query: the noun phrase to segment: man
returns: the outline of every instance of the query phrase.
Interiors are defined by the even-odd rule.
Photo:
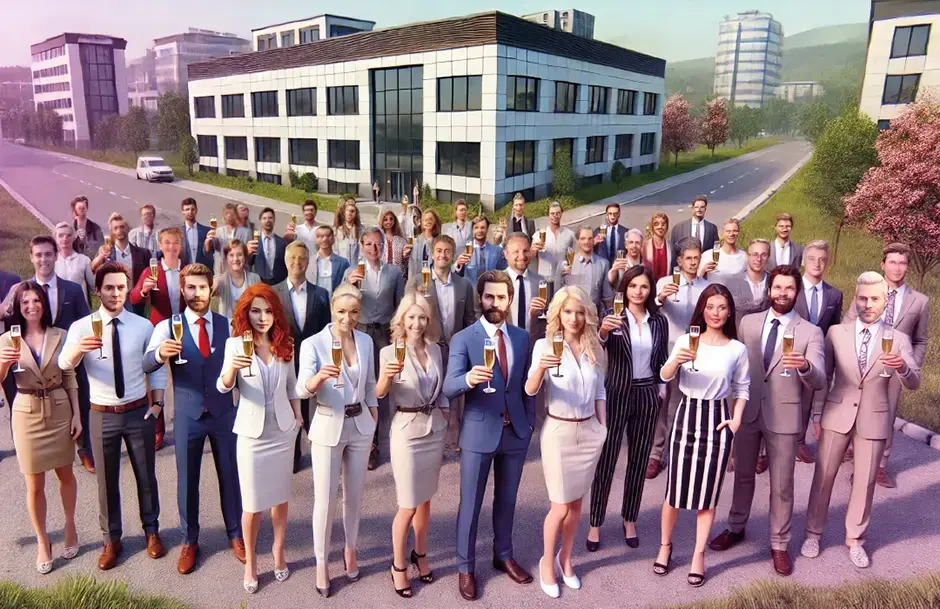
[[[137,247],[148,251],[153,256],[157,256],[158,250],[158,233],[154,226],[155,216],[155,209],[153,205],[149,204],[145,204],[140,207],[140,213],[141,225],[131,230],[128,236],[128,240]]]
[[[475,285],[478,277],[488,270],[495,270],[504,269],[506,264],[502,248],[487,241],[487,236],[490,224],[487,217],[482,215],[474,218],[472,222],[473,238],[473,254],[467,254],[463,250],[457,259],[456,272],[470,281],[471,285]]]
[[[619,284],[621,279],[625,271],[635,266],[643,264],[642,252],[643,248],[644,234],[638,229],[634,228],[626,231],[624,238],[624,243],[626,255],[622,258],[618,256],[614,259],[607,276],[609,282],[615,289]]]
[[[735,310],[738,321],[742,320],[744,316],[753,313],[764,311],[771,305],[769,298],[769,274],[766,270],[771,244],[763,239],[754,239],[749,244],[747,250],[746,271],[741,274],[728,280],[726,285],[732,293],[735,301]]]
[[[372,227],[364,230],[360,240],[361,251],[366,262],[364,275],[359,272],[358,267],[350,267],[345,273],[344,280],[356,285],[362,292],[361,312],[358,329],[371,337],[374,345],[374,358],[375,370],[379,370],[378,356],[381,349],[390,344],[390,322],[404,294],[404,278],[400,269],[395,265],[383,263],[381,257],[384,235],[380,228]],[[379,407],[379,420],[377,425],[369,458],[368,467],[370,471],[378,468],[380,439],[383,443],[388,440],[392,414],[386,397]]]
[[[172,370],[176,413],[174,436],[176,458],[178,506],[183,544],[177,566],[178,573],[185,575],[194,571],[199,551],[200,480],[205,440],[209,440],[218,481],[222,514],[230,545],[239,561],[245,563],[245,548],[241,526],[242,509],[236,460],[236,436],[233,431],[236,409],[232,407],[232,397],[217,390],[216,381],[221,375],[226,340],[230,337],[229,319],[209,310],[213,274],[209,268],[197,263],[187,266],[181,273],[181,289],[186,308],[183,313],[183,335],[180,341],[175,340],[171,320],[164,321],[155,328],[148,343],[143,366],[144,372],[154,373],[166,363]],[[185,363],[178,364],[180,357]]]
[[[274,286],[289,323],[294,342],[294,357],[295,373],[299,371],[300,362],[299,358],[300,346],[303,340],[320,332],[330,321],[330,294],[324,289],[310,282],[306,278],[309,261],[309,252],[303,240],[296,240],[287,245],[284,257],[288,274],[284,281]],[[299,429],[295,444],[293,469],[296,474],[301,468],[301,435]],[[304,423],[304,430],[309,430],[310,422],[309,400],[305,399],[301,401],[301,411]]]
[[[522,194],[517,192],[514,196],[512,202],[512,212],[506,224],[501,240],[502,245],[505,245],[506,240],[514,233],[523,233],[529,237],[530,242],[536,231],[534,219],[525,217],[525,198]]]
[[[204,246],[210,227],[197,222],[198,206],[195,199],[189,197],[182,200],[181,207],[184,222],[181,228],[183,235],[181,253],[179,257],[182,262],[183,266],[196,262],[213,269],[213,255],[206,251]]]
[[[300,226],[293,223],[289,223],[284,235],[284,240],[289,243],[297,239],[301,239],[307,246],[309,252],[316,251],[317,247],[316,242],[316,230],[318,226],[316,219],[318,209],[315,201],[311,200],[306,200],[302,206],[303,222]]]
[[[287,271],[284,259],[284,253],[287,245],[285,240],[274,233],[275,213],[272,208],[266,207],[259,213],[260,233],[260,239],[256,240],[253,238],[247,245],[250,253],[249,264],[260,277],[263,282],[269,285],[274,285],[283,281],[287,276]]]
[[[717,282],[725,285],[729,282],[731,277],[745,273],[747,266],[747,253],[737,247],[737,239],[740,233],[740,222],[734,218],[729,218],[723,225],[723,236],[719,250],[719,259],[715,262],[713,244],[703,244],[702,258],[698,272],[699,276],[706,278],[711,282]]]
[[[561,226],[563,212],[560,202],[555,201],[550,204],[548,212],[548,224],[544,230],[539,232],[540,238],[532,247],[537,253],[538,264],[534,270],[543,277],[550,278],[555,277],[565,259],[568,250],[576,249],[576,238],[574,233],[571,229]],[[541,240],[541,234],[545,234],[545,241]]]
[[[869,558],[863,547],[870,519],[876,474],[884,452],[886,440],[893,432],[894,417],[889,406],[891,377],[898,376],[903,387],[913,391],[920,385],[920,370],[913,353],[910,338],[901,331],[894,330],[892,347],[889,354],[880,353],[885,326],[881,319],[887,305],[888,285],[878,272],[864,272],[857,278],[854,304],[858,318],[831,328],[826,338],[827,394],[814,405],[813,420],[819,446],[807,512],[806,535],[801,552],[806,558],[815,558],[820,552],[819,541],[825,526],[833,485],[849,441],[854,443],[854,468],[846,515],[846,543],[852,563],[859,568],[869,567]],[[882,367],[888,374],[888,379],[880,375]]]
[[[882,317],[882,323],[910,337],[915,362],[919,369],[923,364],[927,349],[929,312],[929,296],[910,288],[906,281],[912,250],[904,243],[891,243],[884,248],[881,266],[888,288],[886,307]],[[886,440],[884,453],[880,461],[876,479],[878,485],[887,488],[894,488],[896,484],[894,479],[887,470],[887,462],[891,453],[893,442],[893,434],[889,434]],[[893,375],[889,382],[889,410],[892,420],[896,417],[902,386],[899,378]],[[846,321],[854,321],[857,317],[856,311],[851,308],[846,314]]]
[[[247,234],[250,235],[254,234],[255,227],[254,223],[250,221],[250,209],[247,204],[239,202],[235,206],[237,221],[237,226],[247,229]]]
[[[776,214],[775,229],[776,234],[767,264],[768,272],[779,265],[788,265],[799,268],[802,262],[803,248],[800,244],[792,242],[790,238],[794,223],[792,215],[786,212]]]
[[[123,216],[115,212],[110,215],[108,221],[108,227],[111,240],[111,247],[104,243],[99,249],[97,255],[92,261],[90,266],[93,273],[107,261],[116,262],[120,264],[131,271],[130,286],[136,285],[142,274],[149,271],[150,251],[139,248],[128,240],[128,226]],[[143,315],[146,307],[142,304],[133,304],[129,299],[124,303],[127,308],[138,315]]]
[[[751,510],[755,487],[755,468],[762,442],[766,445],[770,470],[770,538],[772,565],[778,574],[788,577],[792,572],[792,562],[788,550],[794,498],[794,472],[798,442],[802,425],[799,403],[803,386],[817,391],[824,389],[826,379],[824,338],[820,330],[799,317],[793,309],[803,284],[798,269],[792,266],[778,266],[769,275],[771,309],[767,312],[747,315],[741,320],[738,338],[746,345],[751,373],[750,395],[733,446],[736,467],[733,497],[727,529],[708,544],[715,551],[727,550],[742,541]],[[781,348],[787,331],[793,332],[793,351],[786,355]],[[782,376],[783,369],[788,371],[788,376]]]
[[[334,253],[333,248],[335,238],[334,229],[330,226],[325,224],[318,226],[315,232],[316,254],[313,262],[307,266],[306,277],[309,282],[322,288],[330,295],[342,282],[350,263],[346,258]]]
[[[674,249],[678,249],[678,242],[687,237],[693,237],[698,239],[703,250],[711,247],[719,238],[718,227],[705,219],[708,202],[706,195],[700,195],[692,202],[692,218],[678,223],[671,230],[670,239],[673,244]]]
[[[217,275],[227,271],[227,261],[223,253],[230,242],[237,239],[246,244],[252,239],[252,230],[240,224],[237,205],[233,203],[225,203],[222,213],[224,224],[216,229],[210,228],[203,243],[203,248],[206,254],[213,255],[214,261],[214,271]]]
[[[458,199],[454,204],[454,212],[455,222],[451,224],[446,225],[444,233],[453,239],[457,248],[460,249],[464,248],[466,243],[471,242],[473,238],[472,224],[468,220],[468,203],[463,199]]]
[[[373,200],[374,204],[378,204],[379,200],[379,195],[380,189],[377,181],[375,181],[372,186]]]
[[[15,286],[23,280],[18,275],[0,269],[0,302],[6,301],[7,297]],[[0,324],[3,324],[2,318],[6,315],[6,309],[0,306]]]
[[[457,521],[457,544],[458,588],[464,599],[473,601],[477,596],[474,573],[477,525],[491,465],[495,467],[493,513],[494,545],[493,567],[508,574],[515,583],[528,584],[533,579],[513,558],[512,535],[516,499],[528,447],[535,424],[535,400],[524,392],[524,383],[531,358],[528,335],[507,322],[514,295],[514,283],[504,271],[487,271],[479,277],[476,290],[483,307],[483,317],[471,326],[457,333],[452,340],[443,392],[450,401],[465,395],[465,416],[461,433],[460,498]],[[484,346],[486,339],[496,343],[496,364],[491,368],[484,364]],[[527,240],[525,235],[511,235],[508,242]],[[496,391],[485,393],[488,383]]]
[[[578,285],[588,294],[594,304],[599,315],[606,309],[612,307],[613,297],[613,289],[608,278],[609,264],[607,260],[594,253],[595,239],[592,227],[585,226],[578,229],[576,234],[578,250],[571,268],[565,263],[559,269],[555,281],[558,286]]]
[[[70,202],[73,218],[72,226],[75,231],[75,241],[73,245],[74,251],[91,256],[104,243],[103,231],[99,225],[87,217],[89,206],[89,199],[84,196],[78,196]]]
[[[620,205],[616,203],[610,203],[605,207],[605,223],[594,232],[593,243],[594,253],[608,262],[608,267],[612,266],[617,257],[617,252],[625,248],[627,228],[619,224],[621,213]]]
[[[155,464],[155,421],[163,406],[165,374],[162,368],[146,375],[143,366],[145,353],[153,331],[150,321],[124,310],[129,280],[127,270],[118,263],[107,262],[96,271],[96,292],[101,302],[99,310],[103,331],[100,339],[93,334],[91,316],[84,317],[70,326],[58,363],[62,370],[70,370],[84,362],[89,379],[91,392],[90,432],[97,470],[99,521],[104,539],[104,548],[98,560],[99,570],[109,570],[115,566],[121,551],[122,523],[120,487],[120,467],[122,443],[126,446],[137,484],[140,515],[146,537],[147,554],[155,560],[166,553],[159,534],[159,498]],[[146,388],[148,375],[150,388],[148,400]]]
[[[530,333],[533,346],[536,339],[544,336],[545,320],[539,320],[538,316],[547,308],[547,301],[539,297],[538,286],[543,279],[539,274],[529,270],[531,243],[530,238],[524,233],[512,233],[505,239],[503,250],[507,265],[506,271],[514,287],[506,322]]]

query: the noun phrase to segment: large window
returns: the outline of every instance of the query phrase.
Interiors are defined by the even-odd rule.
[[[213,135],[197,135],[197,144],[199,156],[208,157],[218,157],[218,147],[217,136]]]
[[[295,165],[318,166],[318,146],[317,139],[313,139],[289,138],[289,163]]]
[[[442,112],[451,112],[480,110],[482,102],[482,76],[457,76],[457,77],[438,78],[438,102],[437,111]]]
[[[899,27],[895,28],[891,54],[891,58],[897,58],[913,56],[921,56],[926,55],[931,26],[929,24],[922,25]]]
[[[656,115],[657,113],[659,95],[655,93],[645,92],[644,95],[644,100],[643,115]]]
[[[573,149],[574,151],[575,138],[559,138],[553,140],[552,166],[554,166],[555,160],[559,158],[559,154],[566,153],[569,161],[573,166],[574,162]]]
[[[354,85],[352,86],[328,87],[328,115],[353,115],[358,114],[359,110],[358,101],[358,87]]]
[[[911,74],[907,75],[886,75],[882,104],[904,104],[913,103],[916,97],[919,85],[920,74]]]
[[[263,137],[254,137],[255,147],[255,161],[259,162],[280,163],[280,142],[279,138]]]
[[[588,112],[594,114],[607,114],[609,111],[609,106],[610,88],[597,86],[589,86],[589,101]]]
[[[469,205],[474,205],[480,203],[480,194],[457,192],[449,190],[436,189],[436,197],[439,202],[446,203],[453,203],[459,200],[464,200]]]
[[[331,180],[327,180],[328,187],[327,192],[331,194],[338,194],[342,195],[347,194],[356,194],[358,190],[358,183],[347,183]]]
[[[117,90],[115,82],[113,52],[111,47],[102,45],[81,43],[79,46],[85,92],[85,99],[89,122],[92,126],[92,139],[94,144],[95,126],[106,117],[118,114],[118,105]],[[68,108],[72,106],[70,99]],[[125,83],[121,83],[122,89]]]
[[[242,170],[227,168],[226,171],[226,175],[234,177],[250,178],[250,173],[246,170]]]
[[[294,46],[294,33],[292,29],[291,31],[281,32],[281,38],[280,47],[283,48]]]
[[[632,90],[618,89],[617,114],[626,115],[636,115],[636,108],[637,90]]]
[[[534,172],[535,146],[535,141],[517,141],[506,143],[506,177],[510,177]]]
[[[225,136],[224,140],[226,159],[229,160],[247,160],[248,156],[247,137]],[[229,173],[231,176],[231,171]]]
[[[606,136],[587,137],[587,143],[586,164],[599,163],[604,161],[605,159],[606,144],[607,140]]]
[[[480,144],[468,142],[437,142],[437,174],[473,177],[480,177]]]
[[[575,113],[577,110],[578,85],[573,83],[558,81],[556,84],[556,94],[554,111],[557,113]]]
[[[622,134],[615,137],[615,149],[614,160],[618,159],[631,158],[634,138],[633,134]]]
[[[319,26],[314,26],[302,29],[299,32],[300,40],[300,44],[304,44],[319,40]]]
[[[539,79],[530,77],[520,76],[507,76],[507,110],[534,112],[538,112],[538,91]]]
[[[277,117],[279,113],[278,110],[278,104],[277,91],[265,91],[261,92],[254,92],[251,94],[252,100],[252,115],[254,118],[267,117]]]
[[[257,50],[262,51],[277,48],[277,42],[276,37],[273,33],[269,35],[263,35],[257,37]]]
[[[260,172],[257,172],[257,180],[261,182],[265,182],[280,185],[282,184],[282,180],[281,175],[277,174],[272,174]]]
[[[287,90],[288,117],[303,116],[316,116],[316,105],[317,101],[315,88],[305,88],[301,89]]]
[[[656,133],[653,132],[641,134],[640,151],[640,155],[646,155],[653,154],[655,149],[655,143]]]
[[[215,118],[215,100],[214,96],[208,96],[204,97],[194,97],[195,115],[196,118]]]
[[[232,94],[230,95],[222,95],[222,118],[240,118],[245,116],[244,107],[244,94]]]
[[[404,66],[393,68],[372,70],[372,118],[374,127],[372,147],[374,176],[382,188],[383,197],[390,201],[399,201],[402,195],[411,195],[413,184],[423,184],[423,143],[424,127],[423,123],[424,83],[422,66]],[[449,90],[453,93],[454,87],[453,81]],[[434,171],[430,166],[427,171]]]
[[[359,140],[328,140],[328,165],[330,168],[351,169],[360,169],[359,146]]]

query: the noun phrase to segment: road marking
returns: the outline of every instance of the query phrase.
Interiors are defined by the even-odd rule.
[[[730,180],[732,181],[729,181],[728,185],[729,183],[729,185],[734,183],[736,181],[734,180]]]
[[[67,174],[61,173],[60,175],[64,177],[68,178],[71,177]]]
[[[103,191],[104,189],[102,187],[95,185],[94,187],[99,190]]]
[[[719,189],[724,188],[725,185],[721,185],[720,184]]]
[[[129,197],[125,195],[121,195],[122,198],[126,200],[131,200],[130,197]]]
[[[109,194],[114,195],[112,196],[117,196],[117,194],[113,191],[109,191]]]
[[[51,230],[55,225],[52,221],[36,208],[28,201],[18,193],[7,183],[4,180],[0,179],[0,187],[7,191],[25,210],[31,214],[44,225]]]
[[[61,175],[58,171],[54,170],[52,170],[53,173],[57,175]]]
[[[708,193],[710,194],[715,194],[713,193],[717,192],[717,190],[713,190]]]

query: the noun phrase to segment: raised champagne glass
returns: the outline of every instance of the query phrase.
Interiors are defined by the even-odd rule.
[[[209,222],[212,230],[216,230],[218,226],[217,218],[215,216],[211,216]]]
[[[468,241],[465,245],[465,252],[468,256],[472,256],[473,252],[473,243],[472,241]]]
[[[152,279],[156,282],[158,280],[159,268],[158,269],[159,261],[157,258],[151,258],[149,262],[149,267]],[[158,285],[154,285],[151,291],[159,291]]]
[[[606,224],[605,224],[600,227],[599,231],[599,235],[606,241],[608,228]]]
[[[782,343],[782,355],[788,355],[792,354],[794,346],[794,332],[791,327],[787,327],[784,332]],[[780,376],[785,377],[790,377],[791,375],[790,371],[784,366]]]
[[[183,317],[179,314],[174,314],[172,317],[172,329],[174,337],[176,341],[182,341],[183,335]],[[181,365],[189,362],[187,360],[182,358],[182,354],[180,352],[174,364]]]
[[[496,359],[496,342],[492,339],[486,338],[484,344],[484,365],[491,370],[493,370]],[[489,394],[493,393],[497,390],[491,387],[490,381],[487,381],[487,387],[483,389],[483,392]]]
[[[365,277],[366,267],[366,262],[364,257],[360,256],[358,260],[357,267],[357,271],[363,278],[363,282]]]
[[[721,248],[721,241],[717,241],[713,243],[712,254],[712,258],[715,263],[719,263]]]
[[[101,339],[103,334],[103,321],[99,312],[96,311],[91,314],[91,324],[93,333],[96,338]],[[103,355],[103,347],[99,347],[99,354],[97,358],[98,360],[109,359]]]
[[[548,285],[547,281],[541,280],[538,286],[538,292],[539,298],[546,301],[546,308],[541,313],[538,318],[541,319],[547,319],[547,313],[548,291]]]
[[[422,283],[424,290],[424,294],[425,298],[430,298],[431,270],[431,265],[430,261],[426,261],[423,265],[421,271],[421,275]]]
[[[251,330],[246,330],[242,336],[242,342],[244,355],[250,358],[254,356],[254,349],[253,334]],[[251,364],[249,364],[247,377],[251,377],[255,376],[252,372]]]
[[[893,347],[894,333],[893,328],[887,326],[882,330],[881,349],[883,354],[886,355],[890,354]],[[891,376],[889,370],[883,367],[883,371],[878,375],[883,378],[888,378]]]
[[[546,243],[547,235],[547,230],[542,228],[539,232],[539,235],[540,241],[543,245]]]
[[[21,327],[18,325],[12,325],[10,329],[11,345],[18,353],[21,349]],[[25,371],[20,365],[19,361],[16,362],[16,368],[12,370],[15,373],[19,373]]]
[[[566,252],[566,261],[569,268],[573,266],[574,258],[575,253],[573,249],[569,248]]]
[[[403,365],[406,357],[406,344],[404,338],[398,338],[395,342],[395,354],[398,364]],[[399,372],[393,383],[400,384],[404,382],[401,378],[401,372]]]
[[[622,317],[624,310],[624,292],[616,292],[614,297],[613,304],[613,311],[615,316]],[[623,335],[622,330],[618,329],[613,332],[614,334],[619,335]]]
[[[693,354],[693,359],[690,364],[691,366],[689,371],[696,372],[699,370],[695,367],[695,360],[699,346],[700,336],[700,326],[690,326],[689,331],[689,348]]]
[[[673,284],[678,287],[680,285],[681,275],[681,271],[679,266],[673,268],[672,278]],[[673,298],[673,302],[678,304],[679,300],[678,295],[678,290]]]
[[[104,239],[104,244],[109,250],[112,246],[112,240],[111,236],[105,236]]]
[[[333,388],[338,389],[344,388],[344,384],[342,380],[343,354],[343,350],[342,345],[339,339],[335,338],[332,340],[331,355],[333,365],[340,368],[340,373],[334,383]]]
[[[297,216],[296,214],[292,214],[291,217],[291,224],[295,226],[296,229],[297,221]]]
[[[563,356],[564,348],[564,336],[562,332],[556,332],[553,336],[552,344],[554,355],[560,358]],[[563,376],[560,372],[560,364],[552,375],[554,378],[562,378]]]

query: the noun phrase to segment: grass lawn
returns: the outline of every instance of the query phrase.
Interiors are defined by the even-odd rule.
[[[9,582],[0,583],[0,609],[103,609],[107,608],[120,609],[192,609],[187,605],[166,597],[134,594],[128,591],[128,583],[119,581],[99,582],[88,576],[65,578],[51,587],[37,588],[28,588]]]
[[[15,273],[21,277],[29,277],[33,275],[34,271],[29,259],[29,244],[32,237],[41,234],[49,234],[49,230],[27,211],[5,190],[0,187],[0,215],[4,220],[0,227],[0,264],[4,270]]]
[[[741,242],[746,243],[755,237],[773,238],[775,214],[785,211],[792,213],[795,219],[794,239],[802,244],[814,239],[825,239],[832,245],[837,224],[836,220],[819,211],[803,193],[804,168],[763,206],[742,223]],[[843,291],[845,307],[851,306],[856,279],[863,271],[872,270],[880,271],[882,240],[860,229],[843,230],[835,264],[830,264],[826,277],[827,281]],[[903,391],[898,415],[903,418],[940,433],[940,410],[936,407],[940,399],[940,333],[932,332],[929,337],[927,354],[923,368],[921,388],[914,392]],[[931,307],[929,327],[940,328],[940,307],[936,304],[940,296],[940,274],[934,272],[927,275],[924,286],[911,285],[916,289],[927,294],[935,304]]]

